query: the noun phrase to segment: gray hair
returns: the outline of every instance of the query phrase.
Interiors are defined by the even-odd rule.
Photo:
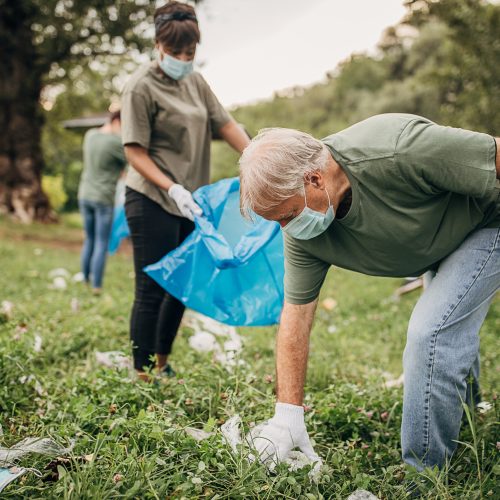
[[[294,129],[278,128],[267,128],[259,131],[257,135],[245,149],[239,161],[241,186],[240,191],[240,208],[242,215],[246,218],[252,218],[253,212],[265,212],[277,206],[294,195],[304,192],[304,176],[318,170],[323,171],[326,167],[330,153],[327,148],[322,142],[308,134]]]

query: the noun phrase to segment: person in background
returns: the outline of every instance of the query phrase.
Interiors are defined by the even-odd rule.
[[[167,360],[184,312],[183,304],[167,293],[154,281],[143,272],[144,267],[157,261],[170,251],[179,246],[194,228],[194,217],[201,214],[201,209],[193,200],[191,193],[210,180],[210,146],[212,137],[215,133],[240,153],[249,142],[248,137],[221,105],[202,76],[192,68],[200,33],[194,8],[186,4],[172,1],[157,9],[154,15],[157,59],[140,68],[128,81],[122,93],[122,140],[130,167],[127,175],[125,208],[133,247],[135,274],[135,294],[130,323],[130,331],[135,369],[142,380],[151,381],[151,369],[156,368],[160,376],[176,375]]]
[[[294,446],[298,446],[314,461],[320,460],[312,448],[304,422],[303,396],[311,329],[321,287],[331,264],[369,275],[388,276],[416,276],[430,270],[436,273],[418,301],[410,318],[403,360],[405,378],[401,435],[403,461],[419,470],[429,467],[445,468],[456,447],[465,401],[472,405],[479,401],[479,331],[500,283],[500,139],[486,134],[439,125],[419,116],[404,114],[384,114],[367,119],[320,141],[305,133],[289,129],[270,129],[260,132],[240,158],[241,206],[244,214],[256,213],[281,225],[284,236],[285,272],[285,301],[278,334],[276,359],[277,401],[274,417],[268,420],[255,444],[263,461],[283,461]]]
[[[121,124],[120,111],[112,112],[108,122],[99,128],[90,129],[85,135],[83,143],[83,170],[79,186],[78,195],[79,208],[83,218],[85,238],[81,255],[81,269],[86,283],[91,284],[93,292],[98,295],[101,291],[107,254],[108,242],[112,226],[116,186],[119,178],[126,165],[126,161],[121,140]]]

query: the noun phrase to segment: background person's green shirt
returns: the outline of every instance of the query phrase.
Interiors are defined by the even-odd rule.
[[[495,166],[496,144],[494,138],[486,134],[436,125],[427,119],[408,114],[385,114],[370,118],[323,140],[350,180],[352,192],[352,204],[347,216],[333,222],[326,232],[310,240],[298,240],[284,234],[285,248],[285,299],[292,304],[307,304],[317,297],[330,265],[334,265],[366,274],[382,276],[414,276],[436,267],[439,262],[457,248],[469,233],[479,228],[500,226],[500,193]]]
[[[114,205],[115,195],[117,182],[120,175],[126,164],[123,147],[121,141],[121,137],[115,134],[102,132],[97,129],[90,129],[85,135],[83,145],[83,154],[84,166],[79,186],[78,197],[81,200],[85,200],[97,202],[107,205]]]

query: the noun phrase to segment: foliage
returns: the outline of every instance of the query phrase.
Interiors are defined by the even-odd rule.
[[[57,211],[60,211],[65,204],[68,198],[63,186],[63,178],[61,175],[51,176],[46,175],[42,177],[42,188],[49,198],[52,208]]]
[[[2,498],[251,498],[344,499],[357,488],[365,488],[382,498],[403,499],[405,479],[411,477],[401,465],[399,446],[402,390],[382,388],[383,372],[399,375],[407,320],[419,292],[403,296],[399,302],[392,298],[399,280],[369,277],[333,268],[323,288],[312,336],[306,395],[308,429],[328,467],[318,485],[310,482],[305,471],[290,472],[284,467],[269,475],[261,465],[247,463],[241,455],[233,456],[217,431],[223,421],[238,412],[247,427],[270,416],[273,406],[274,328],[246,328],[240,330],[245,342],[242,359],[246,363],[230,372],[213,361],[210,355],[192,352],[187,341],[191,331],[183,327],[171,358],[178,377],[156,386],[130,380],[126,370],[114,371],[96,364],[94,351],[122,350],[129,353],[128,322],[133,290],[132,262],[128,254],[110,258],[102,296],[96,298],[84,285],[69,281],[67,290],[49,289],[48,272],[62,266],[74,274],[78,269],[78,247],[72,248],[81,231],[64,216],[62,225],[49,228],[36,224],[28,229],[0,219],[0,262],[4,278],[0,301],[9,300],[15,305],[11,316],[0,319],[0,422],[4,433],[0,445],[9,446],[28,436],[53,437],[62,444],[77,439],[69,463],[54,466],[55,474],[46,468],[51,458],[31,455],[20,463],[41,470],[41,479],[31,472],[2,491]],[[483,398],[494,403],[494,409],[486,414],[471,415],[471,426],[465,424],[460,438],[462,442],[448,475],[432,473],[416,476],[426,481],[425,499],[488,498],[494,493],[498,474],[496,441],[500,408],[494,392],[499,383],[497,334],[500,328],[500,296],[494,302],[481,333]],[[184,432],[186,425],[217,433],[199,444]],[[333,311],[320,305],[327,296],[338,301]],[[40,353],[33,349],[36,334],[43,339]]]
[[[277,93],[272,100],[233,109],[233,115],[254,136],[261,127],[281,126],[301,129],[321,138],[377,113],[404,112],[422,115],[440,123],[498,134],[500,129],[500,116],[496,111],[500,96],[500,6],[481,0],[411,0],[407,3],[407,15],[400,23],[386,30],[380,39],[378,54],[354,54],[327,75],[326,81],[307,88],[298,87]],[[80,67],[74,85],[68,85],[55,101],[54,108],[46,113],[47,125],[44,134],[44,149],[50,173],[64,173],[66,189],[69,195],[68,208],[76,207],[75,194],[76,173],[81,161],[80,134],[62,130],[60,124],[62,120],[88,113],[99,112],[118,99],[119,87],[123,79],[123,69],[130,71],[134,67],[130,60],[125,64],[107,59],[108,63],[96,69]],[[237,174],[237,155],[225,145],[215,141],[213,145],[213,180]]]

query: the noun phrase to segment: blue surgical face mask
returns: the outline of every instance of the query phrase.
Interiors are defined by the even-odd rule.
[[[175,80],[179,80],[183,78],[192,73],[193,69],[193,61],[182,61],[168,54],[164,54],[164,58],[159,60],[159,64],[160,68],[164,71],[164,73]]]
[[[307,206],[307,201],[304,189],[305,206],[301,213],[284,226],[282,230],[289,235],[297,239],[304,240],[311,239],[323,233],[328,228],[335,218],[333,207],[330,202],[328,191],[325,189],[328,200],[329,207],[325,213],[320,212],[313,210]]]

